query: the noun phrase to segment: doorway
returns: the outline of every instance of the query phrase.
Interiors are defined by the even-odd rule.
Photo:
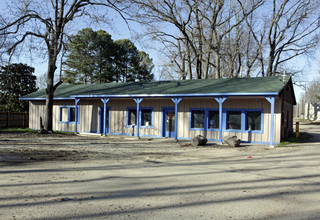
[[[162,130],[162,136],[165,137],[174,137],[175,135],[175,112],[174,108],[167,108],[163,109],[163,120],[162,125],[163,123]]]

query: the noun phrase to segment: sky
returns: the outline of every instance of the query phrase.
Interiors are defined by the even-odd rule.
[[[162,65],[162,60],[161,55],[154,50],[146,47],[145,42],[141,42],[135,39],[124,20],[115,12],[112,10],[108,10],[108,17],[112,20],[111,25],[101,25],[93,24],[83,20],[77,23],[76,26],[73,26],[72,32],[74,35],[77,31],[87,27],[89,27],[96,31],[102,29],[106,31],[111,35],[113,40],[124,39],[130,39],[136,46],[138,50],[142,50],[149,54],[152,59],[155,66],[154,71],[155,79],[159,80],[160,76],[159,72]],[[300,84],[303,84],[307,86],[313,81],[320,77],[319,73],[320,65],[318,58],[319,53],[319,49],[316,50],[318,51],[314,56],[316,57],[313,59],[307,59],[301,56],[293,61],[292,60],[292,65],[298,68],[303,70],[303,74],[300,77],[300,79],[294,77],[294,81],[300,80]],[[15,58],[12,62],[22,62],[27,64],[35,68],[35,74],[38,78],[42,75],[47,71],[47,62],[42,58],[33,57],[27,56],[20,56],[19,58]],[[305,91],[298,86],[294,86],[296,97],[297,102],[299,101],[301,96]],[[142,31],[142,27],[139,25],[134,23],[130,23],[130,28],[137,32]],[[0,10],[4,8],[4,4],[0,4]],[[0,0],[1,2],[4,0]]]
[[[95,31],[100,30],[104,30],[110,34],[111,34],[113,40],[128,39],[132,41],[135,45],[139,51],[144,51],[153,59],[155,80],[158,80],[159,78],[158,70],[161,65],[161,58],[159,57],[157,52],[152,49],[146,47],[146,46],[143,42],[139,42],[139,40],[135,39],[134,35],[130,29],[137,31],[141,30],[142,27],[139,24],[131,22],[129,23],[130,28],[117,12],[112,10],[108,10],[108,16],[111,21],[111,26],[107,24],[106,25],[89,23],[80,19],[79,20],[76,25],[77,26],[73,25],[72,30],[72,34],[76,34],[80,30],[84,28],[91,28]],[[27,56],[21,56],[13,58],[13,62],[22,62],[27,64],[35,68],[35,74],[38,78],[42,75],[47,72],[47,60],[34,56],[25,55]],[[58,69],[55,74],[58,76]],[[0,3],[0,9],[3,7]]]

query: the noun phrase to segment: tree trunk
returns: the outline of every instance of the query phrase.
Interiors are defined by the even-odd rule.
[[[275,59],[274,54],[275,49],[273,45],[270,45],[270,50],[268,63],[267,76],[268,77],[274,76],[273,68],[273,64]]]
[[[209,72],[210,62],[209,64],[210,60],[210,53],[208,53],[206,61],[205,72],[204,71],[205,76],[204,74],[204,79],[208,79],[209,77]]]
[[[52,115],[53,111],[53,107],[54,87],[54,75],[56,68],[56,57],[54,51],[51,50],[49,54],[48,68],[47,79],[46,99],[46,107],[45,114],[46,112],[45,123],[45,130],[50,131],[52,131],[53,127],[53,119]]]
[[[197,66],[196,64],[197,79],[201,79],[202,77],[202,68],[201,55],[198,55],[196,60]]]
[[[187,60],[188,64],[187,67],[189,68],[187,68],[189,79],[190,80],[192,80],[193,76],[192,78],[192,60],[189,47],[188,48],[188,43],[186,48],[187,52]]]
[[[215,53],[215,67],[216,65],[215,70],[215,78],[220,79],[218,78],[222,78],[221,77],[220,61],[220,55],[217,51],[217,53]]]

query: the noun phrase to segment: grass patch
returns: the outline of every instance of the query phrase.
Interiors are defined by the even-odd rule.
[[[0,133],[36,133],[38,132],[34,130],[29,128],[1,128],[0,131]]]
[[[292,144],[302,143],[306,143],[309,142],[312,136],[310,134],[306,133],[302,133],[304,132],[300,133],[298,138],[296,138],[296,134],[295,133],[291,135],[286,138],[282,139],[284,140],[277,146],[286,146]]]
[[[8,133],[17,134],[39,134],[39,130],[36,130],[28,128],[1,128],[0,131],[0,133],[6,133],[10,134]],[[53,134],[74,135],[74,132],[69,132],[57,131],[53,131]]]

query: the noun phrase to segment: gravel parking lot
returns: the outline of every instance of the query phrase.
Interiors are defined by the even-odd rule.
[[[230,148],[212,143],[204,147],[195,148],[187,142],[174,143],[171,139],[138,139],[130,137],[102,137],[96,136],[16,134],[0,134],[0,219],[320,219],[320,144],[318,139],[319,125],[308,125],[301,128],[312,132],[315,137],[314,142],[287,147],[270,148],[266,146],[248,145],[238,148]]]

